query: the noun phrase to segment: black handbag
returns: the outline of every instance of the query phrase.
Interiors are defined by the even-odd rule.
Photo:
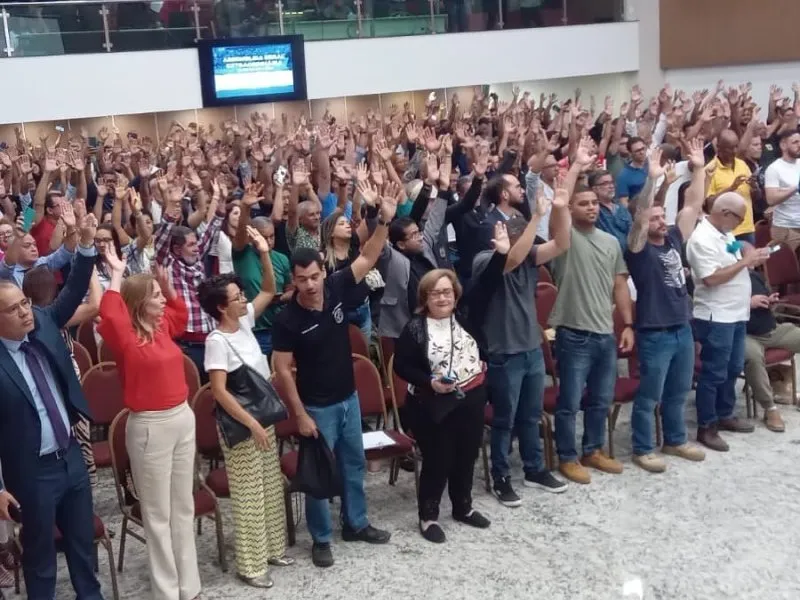
[[[259,422],[265,428],[288,418],[287,410],[272,384],[257,371],[248,365],[226,337],[222,336],[243,365],[227,374],[226,389],[239,403],[244,410]],[[216,416],[221,434],[229,449],[252,436],[249,428],[234,418],[217,401],[216,406]]]
[[[317,499],[329,499],[342,495],[342,481],[336,465],[336,460],[334,455],[321,432],[318,432],[318,437],[300,437],[297,466],[297,470],[290,486],[290,492],[305,493]]]

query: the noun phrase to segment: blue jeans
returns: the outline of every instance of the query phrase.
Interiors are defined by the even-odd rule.
[[[555,417],[555,439],[560,462],[575,462],[578,457],[576,446],[575,427],[576,414],[581,407],[585,387],[587,392],[584,402],[584,428],[582,440],[582,453],[587,455],[601,449],[605,441],[606,422],[609,408],[613,400],[616,377],[616,364],[617,354],[616,339],[613,334],[599,334],[558,327],[556,333],[556,353],[559,382],[559,392]]]
[[[697,419],[699,427],[709,427],[715,425],[719,420],[733,417],[736,399],[735,384],[744,367],[746,328],[746,322],[724,323],[694,319],[694,326],[697,340],[701,345],[701,355],[702,367],[697,380],[696,393]]]
[[[253,333],[258,343],[262,353],[270,359],[271,357],[273,348],[271,330],[265,329],[258,330],[254,330]]]
[[[343,484],[342,506],[345,523],[355,531],[359,531],[369,525],[364,488],[365,460],[362,437],[360,405],[357,394],[353,394],[343,401],[326,407],[304,406],[307,412],[315,422],[318,429],[334,453]],[[305,503],[308,528],[314,542],[327,544],[332,538],[332,524],[329,501],[325,499],[319,500],[307,495]]]
[[[509,475],[508,453],[513,429],[519,437],[519,447],[525,474],[536,474],[544,469],[542,451],[539,436],[539,422],[543,408],[543,401],[545,370],[542,352],[540,347],[530,351],[512,354],[494,354],[488,356],[487,384],[494,413],[491,434],[491,446],[492,476],[495,480]]]
[[[366,339],[368,346],[371,342],[372,338],[372,323],[369,300],[368,298],[364,303],[354,310],[350,310],[347,314],[348,322],[359,327]]]
[[[637,332],[636,339],[640,364],[640,385],[634,401],[631,424],[634,455],[643,455],[652,453],[654,449],[654,409],[660,402],[665,445],[676,446],[686,443],[687,437],[684,412],[685,401],[691,388],[694,366],[694,342],[690,325],[688,324],[667,330],[642,330]]]

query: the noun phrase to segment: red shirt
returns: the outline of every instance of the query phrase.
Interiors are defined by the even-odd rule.
[[[181,297],[168,300],[164,314],[152,342],[142,342],[134,330],[127,307],[119,293],[109,290],[103,296],[99,311],[101,322],[97,330],[116,358],[124,393],[124,401],[127,408],[134,412],[167,410],[187,401],[188,387],[184,376],[183,353],[172,338],[184,332],[189,315]]]
[[[50,242],[56,227],[56,222],[45,216],[36,224],[31,228],[30,233],[35,240],[38,252],[40,256],[45,256],[51,254]]]

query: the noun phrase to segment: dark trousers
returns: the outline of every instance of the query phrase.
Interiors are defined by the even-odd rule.
[[[32,480],[27,492],[18,496],[22,514],[22,565],[28,597],[32,600],[48,600],[55,597],[57,567],[54,534],[54,524],[62,534],[59,550],[64,551],[72,584],[78,600],[103,600],[100,585],[94,571],[94,518],[91,487],[86,466],[77,443],[74,441],[62,457],[51,456],[40,459],[38,473],[30,475]]]
[[[485,384],[467,392],[461,403],[440,422],[434,422],[425,406],[411,395],[407,405],[411,431],[418,443],[423,459],[420,477],[418,502],[419,520],[424,521],[438,520],[441,497],[447,484],[454,516],[466,516],[472,509],[471,495],[474,467],[478,455],[483,433],[486,393]]]
[[[185,355],[188,356],[197,367],[200,375],[201,383],[202,384],[208,383],[209,379],[204,366],[205,344],[204,342],[191,342],[183,340],[176,340]]]

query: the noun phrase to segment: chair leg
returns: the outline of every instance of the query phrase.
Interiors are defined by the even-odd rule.
[[[215,511],[214,516],[216,528],[217,541],[220,564],[223,572],[228,572],[228,567],[224,544],[224,535],[222,519],[222,515],[218,503],[215,507]]]
[[[743,387],[743,391],[745,399],[746,411],[746,416],[748,419],[752,418],[751,406],[750,399],[749,387],[746,381]]]
[[[420,475],[420,467],[421,457],[415,451],[414,460],[414,467],[415,489],[415,497],[417,498],[419,497]]]
[[[287,522],[287,536],[288,544],[290,547],[295,545],[296,541],[296,529],[293,512],[291,495],[287,486],[285,487],[284,494],[285,509]]]
[[[119,600],[119,592],[116,572],[114,566],[114,562],[113,547],[110,539],[107,535],[99,541],[104,547],[107,552],[108,556],[109,567],[112,586],[112,591],[114,600]]]
[[[794,354],[791,359],[791,366],[792,374],[791,378],[792,400],[792,406],[797,405],[797,386],[796,363]]]
[[[117,570],[121,573],[123,569],[123,565],[124,555],[128,530],[128,517],[124,515],[121,527],[120,544]]]
[[[389,471],[389,485],[395,485],[396,481],[395,472],[395,467],[398,462],[398,458],[391,458],[389,466],[390,466]]]
[[[93,552],[94,570],[95,573],[99,573],[99,553],[98,544],[94,544]]]

